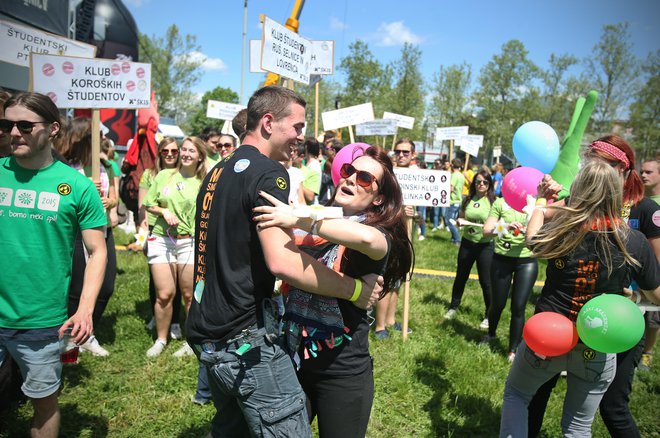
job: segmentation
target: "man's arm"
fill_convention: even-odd
[[[352,297],[356,286],[356,280],[351,277],[336,272],[323,265],[312,257],[300,251],[294,243],[290,232],[278,227],[259,229],[258,234],[263,250],[266,263],[269,269],[274,275],[299,289],[313,293],[348,300]],[[369,308],[377,301],[382,290],[382,278],[376,274],[371,274],[363,277],[362,291],[354,305],[363,309]],[[377,283],[380,278],[381,284]]]
[[[81,231],[83,242],[89,254],[89,258],[84,273],[84,278],[79,305],[76,313],[67,320],[60,329],[60,337],[62,337],[64,332],[68,327],[72,327],[72,335],[76,344],[82,344],[93,334],[93,326],[92,315],[97,297],[99,293],[103,280],[107,261],[107,253],[104,234],[104,227],[97,228],[87,229]]]

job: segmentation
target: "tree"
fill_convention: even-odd
[[[431,91],[431,100],[429,110],[429,117],[434,124],[439,127],[454,126],[467,114],[466,107],[470,98],[469,93],[469,89],[471,82],[471,66],[466,63],[459,65],[452,65],[448,67],[441,66],[438,72],[434,73]]]
[[[635,138],[634,145],[641,153],[642,159],[652,159],[654,153],[658,148],[658,144],[660,144],[660,127],[658,123],[660,119],[660,49],[653,53],[651,53],[643,64],[642,68],[646,81],[639,89],[635,96],[635,101],[630,107],[630,124],[633,129],[633,133]]]
[[[177,25],[172,25],[167,29],[164,37],[150,36],[139,34],[140,58],[152,64],[152,87],[155,92],[161,115],[175,118],[178,123],[183,123],[187,117],[187,115],[197,103],[194,94],[191,90],[201,79],[201,66],[204,61],[203,57],[199,56],[200,48],[196,41],[196,37],[189,35],[181,36]]]
[[[478,80],[479,86],[473,96],[479,109],[480,126],[483,127],[485,136],[484,145],[501,145],[505,151],[511,152],[511,142],[515,129],[525,121],[525,108],[531,103],[528,95],[532,96],[539,91],[534,89],[532,81],[538,76],[538,67],[527,57],[528,53],[523,43],[518,40],[510,40],[502,46],[502,54],[496,55],[482,69]]]
[[[593,49],[593,56],[586,59],[586,72],[592,83],[592,87],[599,92],[599,101],[594,112],[594,118],[601,131],[608,130],[608,124],[618,116],[619,112],[629,101],[634,92],[636,85],[636,77],[638,70],[638,62],[631,51],[632,45],[630,41],[629,27],[628,23],[620,23],[615,25],[605,25],[600,39]]]
[[[417,47],[409,43],[405,43],[401,50],[401,56],[398,60],[394,61],[391,67],[395,80],[395,84],[389,99],[388,105],[384,110],[416,118],[415,119],[415,124],[413,129],[409,131],[404,129],[399,128],[399,136],[410,136],[413,140],[424,139],[422,129],[425,105],[424,98],[425,83],[420,70],[421,60],[421,50]],[[378,112],[377,116],[383,113]]]
[[[199,135],[205,127],[214,127],[221,130],[225,121],[223,120],[206,117],[207,104],[209,100],[213,100],[237,104],[239,101],[239,95],[229,88],[217,87],[212,90],[205,93],[204,94],[201,99],[201,103],[197,106],[198,110],[191,115],[189,123],[189,132],[193,133],[193,135]]]

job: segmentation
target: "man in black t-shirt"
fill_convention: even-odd
[[[276,161],[288,160],[292,149],[303,139],[302,131],[305,123],[305,101],[294,92],[280,87],[266,87],[257,91],[248,102],[247,131],[242,146],[212,169],[203,182],[197,201],[196,227],[195,290],[186,328],[188,341],[208,371],[214,401],[217,411],[212,424],[212,436],[259,436],[270,434],[280,436],[312,436],[305,408],[305,396],[298,382],[290,359],[280,347],[275,332],[270,298],[276,276],[295,287],[317,294],[352,300],[356,306],[366,309],[376,301],[382,288],[382,278],[372,273],[360,280],[336,273],[297,249],[290,231],[275,227],[259,229],[253,219],[253,208],[268,202],[258,194],[264,191],[287,203],[289,191],[289,179],[285,168]]]

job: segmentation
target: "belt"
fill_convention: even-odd
[[[231,338],[225,341],[205,341],[198,345],[199,350],[208,353],[212,353],[226,349],[229,347],[234,346],[238,347],[237,351],[240,355],[249,349],[264,344],[269,336],[265,328],[259,328],[255,325],[243,330]],[[275,340],[276,336],[272,335],[273,339],[268,339],[272,344]]]

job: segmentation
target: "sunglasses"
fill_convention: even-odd
[[[375,182],[378,187],[379,185],[376,177],[370,173],[366,171],[358,170],[355,167],[348,163],[346,163],[341,166],[340,171],[340,176],[345,179],[349,178],[354,174],[356,174],[356,181],[358,185],[364,188],[369,188]]]
[[[228,148],[232,148],[233,146],[233,144],[231,143],[217,143],[216,146],[217,149]]]
[[[166,156],[170,156],[174,157],[178,156],[179,152],[179,150],[178,149],[166,150],[168,149],[164,149],[162,150],[161,151],[161,156],[166,157]]]
[[[477,179],[476,181],[475,179],[475,185],[483,185],[488,186],[489,184],[489,182],[485,180],[481,179]]]
[[[409,156],[411,152],[412,151],[406,150],[394,150],[394,154],[397,155]]]
[[[32,132],[35,124],[49,124],[49,122],[41,121],[35,122],[23,120],[17,121],[13,121],[5,119],[0,119],[0,132],[6,133],[10,133],[15,125],[21,133],[28,134]]]

